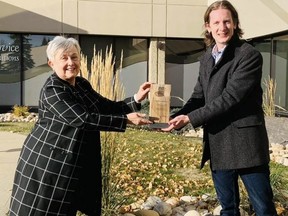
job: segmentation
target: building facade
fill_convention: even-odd
[[[202,39],[204,13],[213,0],[24,0],[1,0],[0,6],[0,111],[9,111],[14,104],[32,107],[37,107],[40,89],[48,76],[52,73],[48,67],[45,50],[49,41],[56,35],[68,35],[78,39],[82,48],[82,52],[90,62],[95,49],[105,55],[106,49],[112,48],[117,65],[123,53],[122,71],[120,76],[125,88],[126,96],[132,95],[145,80],[161,84],[172,84],[171,106],[181,106],[189,98],[197,79],[199,64],[198,58],[203,52],[205,47]],[[277,85],[275,103],[284,110],[288,110],[288,5],[288,0],[257,0],[253,1],[243,0],[229,0],[239,12],[241,25],[245,32],[244,37],[262,53],[264,60],[263,81],[273,78]]]

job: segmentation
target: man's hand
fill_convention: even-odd
[[[172,119],[168,122],[169,126],[169,127],[161,129],[162,131],[167,132],[171,131],[173,129],[179,129],[187,125],[190,121],[187,115],[179,115]]]

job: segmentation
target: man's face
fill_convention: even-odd
[[[60,78],[67,81],[71,84],[73,85],[76,77],[78,75],[80,68],[80,57],[77,51],[76,47],[72,47],[71,49],[65,50],[62,49],[57,52],[53,60],[48,61],[49,66],[55,71],[59,78]]]
[[[206,29],[211,33],[215,41],[218,48],[219,49],[223,48],[230,40],[232,37],[236,28],[236,26],[234,22],[233,21],[232,16],[230,11],[226,9],[218,8],[220,9],[214,10],[209,14],[210,22],[205,24]]]

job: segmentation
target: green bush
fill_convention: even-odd
[[[25,117],[29,115],[29,108],[28,106],[24,106],[14,105],[12,109],[12,114],[13,114],[18,117],[22,117],[21,116]]]

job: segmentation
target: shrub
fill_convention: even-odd
[[[22,116],[25,117],[29,115],[29,107],[27,106],[22,106],[14,105],[12,109],[12,112],[15,116],[20,117]]]

